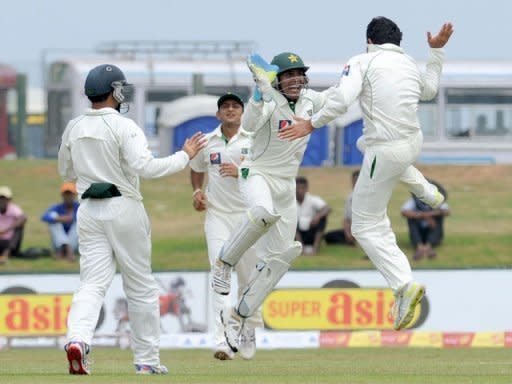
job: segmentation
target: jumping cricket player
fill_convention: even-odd
[[[316,127],[321,127],[345,111],[358,98],[363,114],[364,125],[362,138],[358,142],[358,146],[365,152],[360,174],[354,190],[352,232],[357,241],[395,292],[394,319],[394,329],[399,330],[407,326],[413,318],[415,307],[425,293],[425,287],[413,281],[411,268],[407,258],[398,246],[387,215],[387,206],[397,182],[402,181],[421,200],[433,207],[439,207],[443,202],[444,198],[435,185],[429,183],[417,169],[412,165],[419,156],[423,138],[417,114],[419,100],[430,100],[436,96],[442,70],[443,50],[453,31],[451,23],[444,24],[437,36],[427,35],[428,42],[431,48],[426,73],[422,75],[415,61],[400,48],[402,34],[395,22],[383,17],[376,17],[369,23],[366,34],[368,46],[367,53],[353,57],[345,66],[338,86],[333,89],[325,106],[308,120],[297,117],[297,123],[282,132],[281,139],[293,140],[309,134]]]
[[[199,212],[206,209],[205,230],[210,264],[213,271],[217,257],[223,245],[236,230],[245,217],[246,207],[238,186],[238,169],[243,159],[249,156],[251,144],[251,136],[241,128],[241,120],[244,107],[244,103],[238,95],[231,93],[227,93],[220,97],[217,102],[218,110],[216,114],[221,123],[214,131],[206,135],[207,144],[190,163],[191,171],[191,181],[193,189],[193,205]],[[214,334],[215,344],[214,357],[221,360],[231,360],[235,355],[226,342],[224,335],[225,330],[220,317],[222,310],[230,308],[230,296],[217,293],[212,286],[211,294],[214,317]],[[261,307],[249,317],[242,332],[239,351],[243,359],[252,359],[256,351],[255,336],[255,328],[263,325],[261,317]],[[240,298],[241,290],[248,284],[250,274],[259,260],[253,247],[247,250],[235,268],[238,277]],[[208,177],[208,183],[205,192],[201,191],[206,173]]]
[[[150,223],[142,202],[142,197],[139,188],[139,176],[150,178],[162,177],[182,170],[204,145],[204,135],[198,133],[186,141],[182,150],[171,156],[157,159],[152,156],[143,132],[133,121],[122,116],[119,112],[122,103],[129,101],[131,86],[120,69],[114,65],[106,64],[92,68],[85,81],[85,94],[93,105],[84,115],[71,120],[64,131],[58,157],[59,174],[67,181],[76,181],[78,195],[81,199],[77,220],[80,255],[80,285],[73,298],[68,319],[68,342],[65,347],[70,374],[90,374],[88,354],[105,294],[114,276],[117,262],[122,276],[124,290],[127,296],[132,345],[136,374],[164,374],[168,372],[167,368],[160,364],[159,352],[160,326],[158,287],[152,274],[150,260],[151,256]]]
[[[254,270],[249,283],[243,290],[243,294],[238,303],[232,311],[221,313],[226,330],[226,339],[232,350],[236,353],[239,343],[239,336],[243,333],[244,323],[260,306],[267,295],[275,286],[289,268],[292,262],[302,252],[301,243],[294,241],[297,224],[297,212],[295,186],[295,178],[310,136],[290,142],[278,138],[279,131],[291,123],[295,115],[309,118],[323,106],[328,95],[308,89],[307,67],[299,56],[290,52],[284,52],[274,57],[270,66],[258,55],[249,56],[248,65],[256,82],[257,88],[244,113],[242,124],[247,131],[255,133],[251,153],[241,164],[239,182],[242,195],[248,208],[244,220],[223,247],[215,264],[214,277],[214,288],[221,294],[227,294],[230,288],[229,279],[232,267],[236,265],[246,250],[258,241],[257,247],[263,259]]]

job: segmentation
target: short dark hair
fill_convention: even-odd
[[[370,23],[368,24],[366,34],[366,38],[371,40],[373,44],[380,44],[391,43],[399,46],[402,39],[402,33],[396,23],[389,19],[383,16],[379,16],[372,19]]]
[[[299,176],[297,177],[296,178],[296,184],[298,184],[308,186],[308,181],[305,177]]]
[[[352,179],[359,177],[360,171],[360,169],[357,169],[353,171],[352,174]]]
[[[111,92],[105,94],[96,96],[88,96],[88,100],[89,99],[91,103],[99,103],[104,101],[107,100],[107,99]]]

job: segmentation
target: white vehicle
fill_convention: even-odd
[[[100,55],[83,58],[76,57],[61,59],[49,63],[46,81],[48,112],[44,147],[46,156],[56,156],[62,132],[70,119],[82,113],[89,103],[83,92],[83,85],[87,72],[97,64],[108,63],[115,64],[121,68],[129,81],[135,85],[135,94],[128,113],[145,130],[150,142],[158,146],[159,134],[156,122],[161,108],[164,104],[184,96],[196,94],[219,95],[227,91],[235,92],[245,99],[250,96],[254,83],[245,63],[245,56],[254,49],[253,43],[247,42],[169,42],[164,48],[156,43],[147,42],[143,45],[133,43],[127,47],[118,46],[114,43]],[[431,163],[512,163],[512,62],[463,62],[445,62],[438,96],[431,102],[421,104],[419,110],[425,142],[419,162]],[[355,142],[360,134],[362,125],[360,112],[356,106],[349,110],[349,114],[336,120],[321,140],[322,144],[309,152],[327,151],[309,165],[338,164],[352,165],[360,162],[361,157],[355,146]],[[310,68],[308,74],[311,88],[322,90],[337,83],[343,67],[344,59],[325,61],[306,58],[305,62]]]

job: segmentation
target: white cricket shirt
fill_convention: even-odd
[[[435,97],[437,92],[442,69],[443,55],[443,49],[430,49],[430,55],[425,74],[421,73],[415,61],[398,46],[391,44],[374,45],[370,44],[368,48],[368,52],[354,57],[346,64],[337,87],[330,88],[332,92],[324,108],[312,117],[312,125],[317,128],[326,124],[345,112],[352,102],[359,98],[364,120],[363,135],[367,145],[382,144],[392,141],[404,141],[418,134],[420,126],[417,114],[419,100],[429,100]]]
[[[324,208],[327,204],[322,198],[316,195],[313,195],[308,192],[305,193],[304,199],[302,203],[297,202],[298,228],[302,231],[306,231],[310,229],[310,225],[313,218],[320,210]]]
[[[273,99],[269,102],[256,102],[251,98],[247,104],[243,117],[243,127],[250,132],[255,132],[251,156],[244,161],[241,167],[249,168],[249,172],[260,173],[286,178],[296,176],[310,137],[309,135],[294,141],[280,140],[277,135],[281,129],[292,123],[293,117],[297,116],[308,119],[324,105],[326,98],[326,92],[319,92],[309,89],[305,89],[295,104],[295,111],[292,110],[286,98],[274,88],[272,94]]]
[[[149,149],[146,137],[143,132],[134,121],[123,116],[113,108],[103,108],[101,109],[88,109],[86,113],[70,121],[64,131],[58,155],[58,166],[60,175],[65,179],[76,181],[77,190],[79,197],[92,183],[101,182],[107,182],[116,185],[123,196],[141,200],[139,176],[146,178],[155,178],[165,176],[179,171],[185,168],[190,158],[184,151],[180,151],[170,156],[163,158],[154,158]]]
[[[243,159],[250,154],[251,140],[251,135],[245,132],[241,126],[238,132],[229,141],[223,136],[220,124],[215,130],[206,135],[207,140],[207,144],[190,162],[190,168],[196,172],[207,173],[208,177],[208,183],[206,189],[206,194],[208,201],[208,210],[212,209],[219,212],[231,214],[236,213],[245,212],[247,208],[239,190],[238,179],[234,177],[228,176],[223,177],[220,173],[220,164],[225,163],[233,163],[239,167]]]

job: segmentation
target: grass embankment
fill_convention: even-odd
[[[445,222],[445,241],[439,249],[437,259],[413,262],[414,268],[512,267],[512,197],[512,166],[426,166],[420,168],[425,175],[444,184],[449,192],[449,203],[452,214]],[[143,180],[142,187],[145,204],[152,223],[153,247],[153,265],[155,270],[189,269],[195,270],[208,268],[203,229],[204,214],[195,212],[191,205],[191,189],[187,170],[167,178],[155,180]],[[31,246],[50,247],[49,236],[45,225],[40,219],[41,213],[51,204],[60,200],[59,189],[61,181],[57,174],[56,160],[18,160],[14,161],[0,161],[0,185],[8,185],[13,189],[15,202],[21,206],[29,216],[23,249]],[[344,199],[351,189],[349,168],[309,168],[299,171],[310,180],[310,191],[323,197],[333,208],[328,225],[328,230],[341,227]],[[330,269],[373,268],[371,262],[362,258],[363,254],[359,248],[324,245],[317,256],[302,256],[294,262],[293,269]],[[0,273],[4,271],[21,272],[78,271],[78,264],[44,258],[33,261],[12,260],[8,265],[0,267]],[[410,256],[413,252],[408,239],[406,222],[400,215],[400,207],[408,197],[408,191],[400,184],[392,197],[388,212],[400,246]]]

